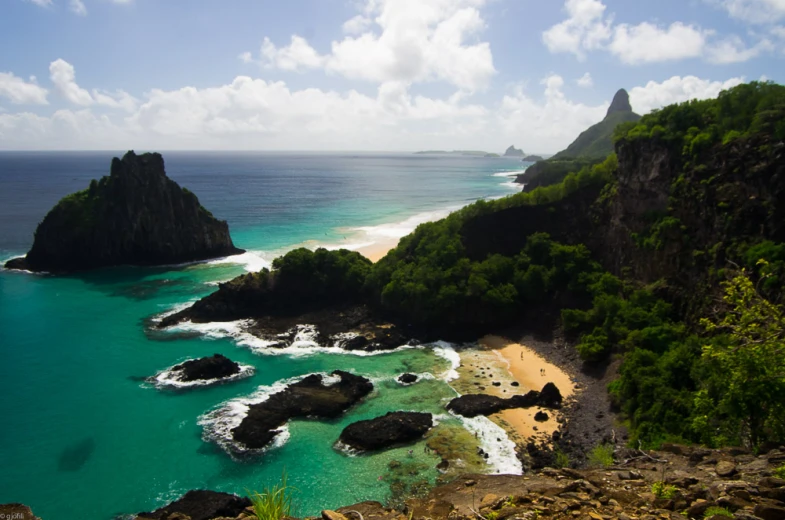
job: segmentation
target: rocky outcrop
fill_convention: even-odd
[[[33,246],[24,258],[13,259],[6,264],[6,268],[36,271],[65,272],[120,265],[162,265],[189,262],[237,254],[243,251],[235,247],[231,239],[227,223],[216,219],[199,202],[195,195],[166,176],[163,157],[155,152],[138,155],[131,151],[121,159],[113,159],[109,175],[91,183],[88,189],[65,197],[47,214],[36,230]]]
[[[339,442],[353,449],[363,451],[371,451],[384,449],[392,446],[411,442],[420,438],[433,427],[432,415],[428,413],[410,412],[397,412],[391,412],[383,416],[368,420],[359,421],[351,424],[344,429],[340,435]]]
[[[524,162],[537,162],[545,160],[544,158],[538,155],[528,155],[521,160]]]
[[[615,95],[606,114],[606,118],[615,113],[629,113],[633,112],[632,106],[631,106],[628,92],[624,89],[620,89]]]
[[[283,391],[270,395],[268,399],[260,403],[250,405],[247,415],[237,427],[232,430],[233,439],[250,450],[264,449],[280,432],[280,428],[293,418],[315,417],[320,418],[333,418],[340,415],[367,395],[373,390],[373,384],[366,378],[341,371],[335,371],[330,375],[339,378],[339,382],[325,382],[323,376],[316,374],[309,375],[300,381],[291,384]]]
[[[218,518],[235,518],[245,511],[252,504],[248,498],[230,494],[204,490],[194,490],[188,492],[181,498],[164,507],[149,513],[139,513],[135,518],[144,519],[167,520],[171,519],[210,520]]]
[[[553,383],[547,383],[540,392],[533,391],[520,395],[515,395],[509,398],[505,398],[484,394],[468,394],[453,399],[447,404],[447,409],[459,415],[470,418],[480,415],[487,416],[506,409],[539,407],[557,409],[561,407],[563,399],[559,390]]]
[[[617,519],[621,520],[642,519],[682,520],[695,519],[782,520],[785,516],[785,480],[770,476],[785,457],[785,451],[775,450],[757,456],[740,449],[714,450],[664,444],[661,451],[644,452],[616,446],[614,452],[615,466],[577,469],[547,467],[529,472],[525,476],[505,475],[463,475],[450,482],[403,499],[397,508],[370,501],[322,511],[322,520],[353,520],[360,518],[379,520],[398,520],[405,518],[416,520],[473,520],[479,517],[505,520],[542,518],[592,520]],[[738,465],[738,472],[727,479],[717,475],[714,470],[718,459]],[[239,520],[252,517],[249,511],[236,515],[192,516],[199,520],[224,516]],[[190,517],[178,516],[170,519],[185,520]]]
[[[510,146],[505,152],[504,156],[507,157],[522,157],[525,155],[524,154],[523,150],[515,148],[514,146]]]
[[[181,364],[172,367],[171,371],[178,371],[182,374],[180,379],[184,381],[209,380],[226,378],[240,373],[241,369],[240,365],[220,354],[214,354],[213,356],[187,361]]]

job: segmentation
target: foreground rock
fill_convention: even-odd
[[[237,427],[232,430],[233,439],[243,445],[248,449],[255,450],[264,448],[281,432],[280,428],[293,418],[317,417],[322,418],[336,418],[372,391],[374,385],[366,378],[341,371],[334,371],[331,375],[341,379],[336,383],[326,383],[321,375],[315,374],[310,375],[298,382],[290,385],[283,391],[273,394],[265,401],[250,405],[247,415]]]
[[[183,520],[183,516],[172,516],[178,514],[183,515],[191,520],[210,520],[223,517],[234,518],[240,515],[251,504],[250,499],[231,494],[202,490],[194,490],[186,493],[183,497],[172,503],[151,513],[138,513],[137,518],[146,519],[166,520],[172,518]]]
[[[431,413],[405,412],[391,412],[383,416],[368,420],[359,421],[351,424],[342,431],[339,441],[345,445],[356,450],[369,451],[384,449],[395,445],[407,443],[421,438],[429,430],[434,426]]]
[[[780,520],[785,512],[785,480],[770,476],[785,460],[785,451],[776,450],[757,456],[739,449],[713,450],[697,447],[664,445],[661,452],[643,452],[615,446],[615,466],[581,469],[548,467],[522,476],[504,475],[463,475],[453,481],[407,499],[397,509],[369,501],[321,512],[324,520],[355,520],[361,517],[367,520],[414,520],[429,519],[475,520],[479,518],[506,520],[524,519],[629,520],[682,520],[707,518],[749,520]],[[734,463],[739,472],[730,479],[719,478],[714,471],[718,460]],[[654,484],[664,480],[667,497],[654,495]],[[249,518],[251,513],[244,512],[228,518]],[[336,507],[327,497],[323,507]],[[194,519],[216,518],[195,515]],[[719,511],[723,516],[707,516],[707,512],[716,515]]]
[[[41,520],[40,518],[35,516],[29,507],[18,503],[11,503],[9,504],[0,504],[0,519],[15,520]]]
[[[113,159],[109,176],[92,182],[88,189],[65,197],[47,214],[36,230],[34,244],[25,257],[11,260],[5,264],[7,268],[35,271],[64,272],[119,265],[158,265],[182,263],[232,255],[244,252],[233,245],[226,222],[218,220],[200,204],[196,196],[167,177],[162,156],[156,153],[137,155],[131,151],[121,159]]]
[[[563,400],[558,388],[552,383],[547,383],[540,392],[532,390],[525,394],[505,398],[484,394],[468,394],[455,398],[448,403],[447,409],[462,416],[472,418],[480,415],[487,416],[506,409],[539,407],[555,409],[560,408]]]

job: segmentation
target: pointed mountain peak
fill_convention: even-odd
[[[627,112],[632,113],[632,108],[629,99],[629,93],[624,89],[620,89],[615,95],[606,115],[606,118],[613,113],[620,112]]]

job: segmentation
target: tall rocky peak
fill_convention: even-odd
[[[632,107],[629,100],[629,96],[628,92],[624,89],[620,89],[615,95],[609,108],[606,115],[606,118],[612,114],[618,112],[631,113],[633,112]]]
[[[46,216],[36,230],[33,246],[26,256],[9,261],[5,267],[38,271],[66,272],[118,265],[159,265],[202,260],[242,253],[232,242],[227,223],[214,218],[211,213],[201,206],[196,196],[167,177],[162,156],[157,153],[136,154],[131,150],[122,159],[113,158],[109,175],[91,183],[88,189],[64,197]]]

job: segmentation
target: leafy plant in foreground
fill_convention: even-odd
[[[249,493],[254,512],[258,520],[280,520],[285,517],[292,516],[294,508],[293,501],[293,494],[294,488],[288,486],[286,472],[284,471],[282,475],[281,481],[275,484],[271,487],[266,487],[260,492]]]

